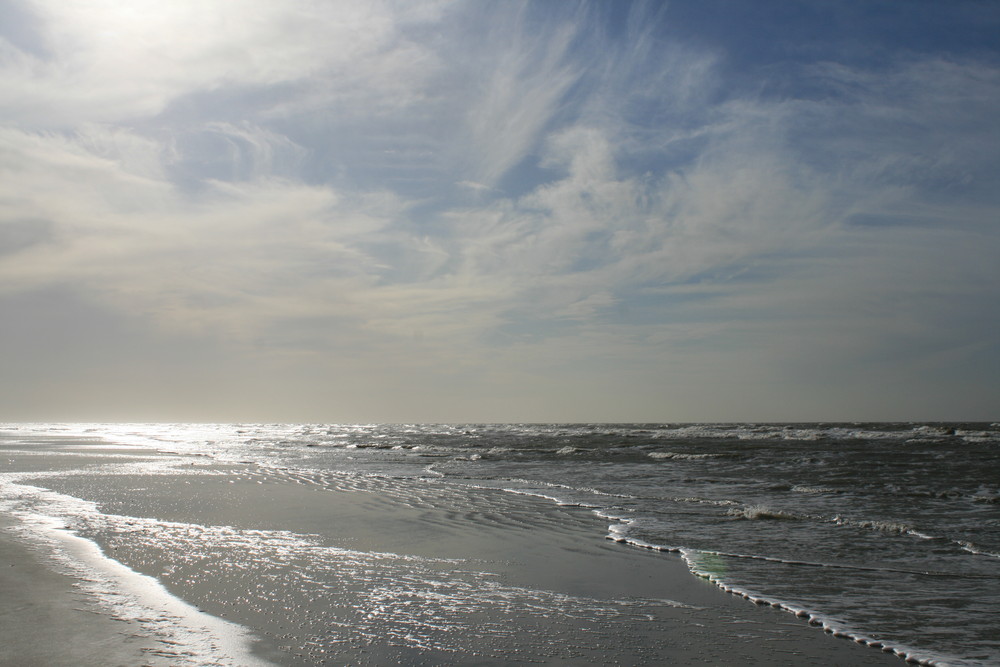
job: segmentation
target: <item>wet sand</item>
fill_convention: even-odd
[[[256,655],[277,664],[479,664],[591,664],[900,665],[898,657],[828,635],[785,612],[745,602],[694,576],[676,555],[650,552],[603,540],[603,522],[586,509],[542,507],[544,501],[486,490],[469,490],[460,508],[420,481],[397,482],[392,494],[378,485],[387,483],[243,466],[221,466],[204,459],[185,458],[181,466],[144,473],[141,465],[73,475],[70,470],[108,463],[127,463],[133,450],[94,448],[94,443],[36,441],[30,445],[39,455],[23,454],[29,447],[0,440],[3,471],[63,469],[67,475],[31,480],[33,485],[98,503],[100,515],[77,523],[78,531],[131,570],[158,578],[167,590],[209,614],[243,625],[254,634]],[[19,532],[0,529],[0,585],[17,593],[0,597],[1,664],[170,664],[148,650],[163,639],[154,627],[134,621],[119,621],[95,599],[87,600],[70,576],[54,572],[44,553],[31,553]]]
[[[44,555],[31,549],[4,531],[11,523],[7,517],[0,517],[0,646],[0,664],[27,667],[52,667],[80,665],[101,665],[128,667],[143,664],[168,665],[169,661],[150,655],[156,643],[144,633],[138,623],[114,619],[78,589],[74,577],[56,572],[50,564],[46,564]]]

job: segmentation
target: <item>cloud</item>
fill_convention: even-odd
[[[226,3],[116,6],[102,1],[71,6],[41,0],[27,4],[34,28],[0,44],[0,102],[9,120],[0,130],[0,297],[26,316],[45,320],[24,294],[92,323],[89,338],[97,346],[101,321],[139,351],[179,340],[177,356],[219,355],[218,374],[272,360],[263,374],[322,391],[326,372],[380,396],[380,385],[398,383],[400,396],[419,386],[473,407],[475,390],[543,419],[546,394],[587,401],[589,411],[609,400],[624,419],[653,415],[665,400],[690,418],[711,418],[707,404],[737,418],[786,397],[790,414],[804,414],[810,400],[863,407],[849,387],[867,381],[898,389],[922,377],[973,378],[963,397],[986,385],[998,317],[988,307],[1000,285],[996,208],[998,69],[990,60],[910,52],[875,63],[816,58],[741,70],[739,82],[723,48],[664,30],[671,11],[639,3],[626,12],[588,3],[554,8],[547,4],[250,2],[233,14]],[[763,387],[745,407],[749,387]]]
[[[173,136],[167,148],[166,165],[174,179],[181,182],[197,183],[204,180],[235,181],[276,177],[292,179],[301,176],[302,166],[308,155],[307,150],[287,137],[246,121],[237,124],[215,121]]]
[[[280,3],[252,0],[241,4],[237,12],[228,3],[179,1],[167,4],[141,0],[126,6],[107,0],[69,4],[47,0],[35,0],[27,5],[39,19],[39,50],[21,50],[8,41],[3,41],[4,65],[0,72],[4,85],[3,105],[8,116],[26,124],[71,125],[80,121],[111,122],[156,115],[181,96],[229,87],[264,87],[282,84],[298,84],[318,78],[327,87],[350,81],[352,77],[376,74],[396,75],[384,66],[397,46],[398,20],[431,20],[445,5],[428,5],[423,12],[394,12],[386,3],[312,2],[301,0]],[[403,46],[403,52],[413,59],[412,47]]]
[[[522,23],[524,16],[519,12],[510,22],[500,21],[491,28],[488,39],[504,44],[489,55],[496,60],[485,68],[485,81],[472,81],[477,90],[466,116],[467,147],[463,152],[472,180],[492,186],[535,148],[538,138],[557,112],[564,97],[580,76],[579,67],[568,63],[567,56],[576,31],[572,24],[564,24],[553,32],[532,34]]]
[[[378,263],[359,248],[359,239],[374,237],[401,205],[389,194],[341,195],[324,186],[309,186],[273,178],[255,178],[237,182],[210,181],[205,189],[193,195],[175,187],[167,179],[151,177],[144,157],[151,145],[143,139],[93,131],[72,137],[5,131],[0,139],[7,157],[0,197],[5,203],[3,230],[14,239],[25,236],[25,220],[46,220],[45,242],[25,243],[0,265],[4,292],[19,291],[71,284],[99,295],[110,305],[149,316],[172,328],[206,327],[228,336],[244,337],[268,320],[334,311],[344,301],[338,295],[373,274]]]

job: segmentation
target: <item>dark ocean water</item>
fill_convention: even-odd
[[[470,489],[493,489],[546,499],[554,507],[572,505],[588,508],[606,520],[606,537],[637,548],[680,553],[694,575],[708,578],[724,589],[811,619],[819,627],[932,664],[1000,665],[1000,424],[830,424],[374,425],[8,425],[4,430],[52,434],[83,434],[226,461],[253,462],[277,476],[315,479],[333,472],[376,493],[405,495],[415,482],[435,494],[436,503],[463,502]]]

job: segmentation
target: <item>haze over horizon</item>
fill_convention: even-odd
[[[823,0],[656,2],[343,2],[308,0],[220,2],[0,0],[0,421],[564,422],[635,421],[998,420],[1000,413],[1000,4],[979,1],[842,3]]]

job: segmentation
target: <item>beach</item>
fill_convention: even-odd
[[[0,666],[251,667],[255,665],[493,666],[683,665],[1000,667],[1000,1],[390,0],[0,1]]]
[[[265,468],[254,462],[227,461],[79,437],[55,438],[8,434],[1,441],[3,522],[0,538],[2,664],[22,665],[309,664],[553,664],[900,665],[897,656],[832,635],[785,611],[747,601],[693,575],[680,557],[618,543],[604,538],[607,521],[586,507],[555,506],[541,498],[468,487],[457,500],[424,479],[386,479],[313,470]]]
[[[143,664],[169,664],[148,659],[148,653],[155,648],[155,641],[144,633],[138,623],[112,619],[108,613],[79,590],[73,577],[56,572],[46,561],[45,556],[11,537],[6,529],[11,523],[5,516],[0,532],[0,625],[3,634],[0,643],[0,664],[30,667],[78,664],[120,666]]]

